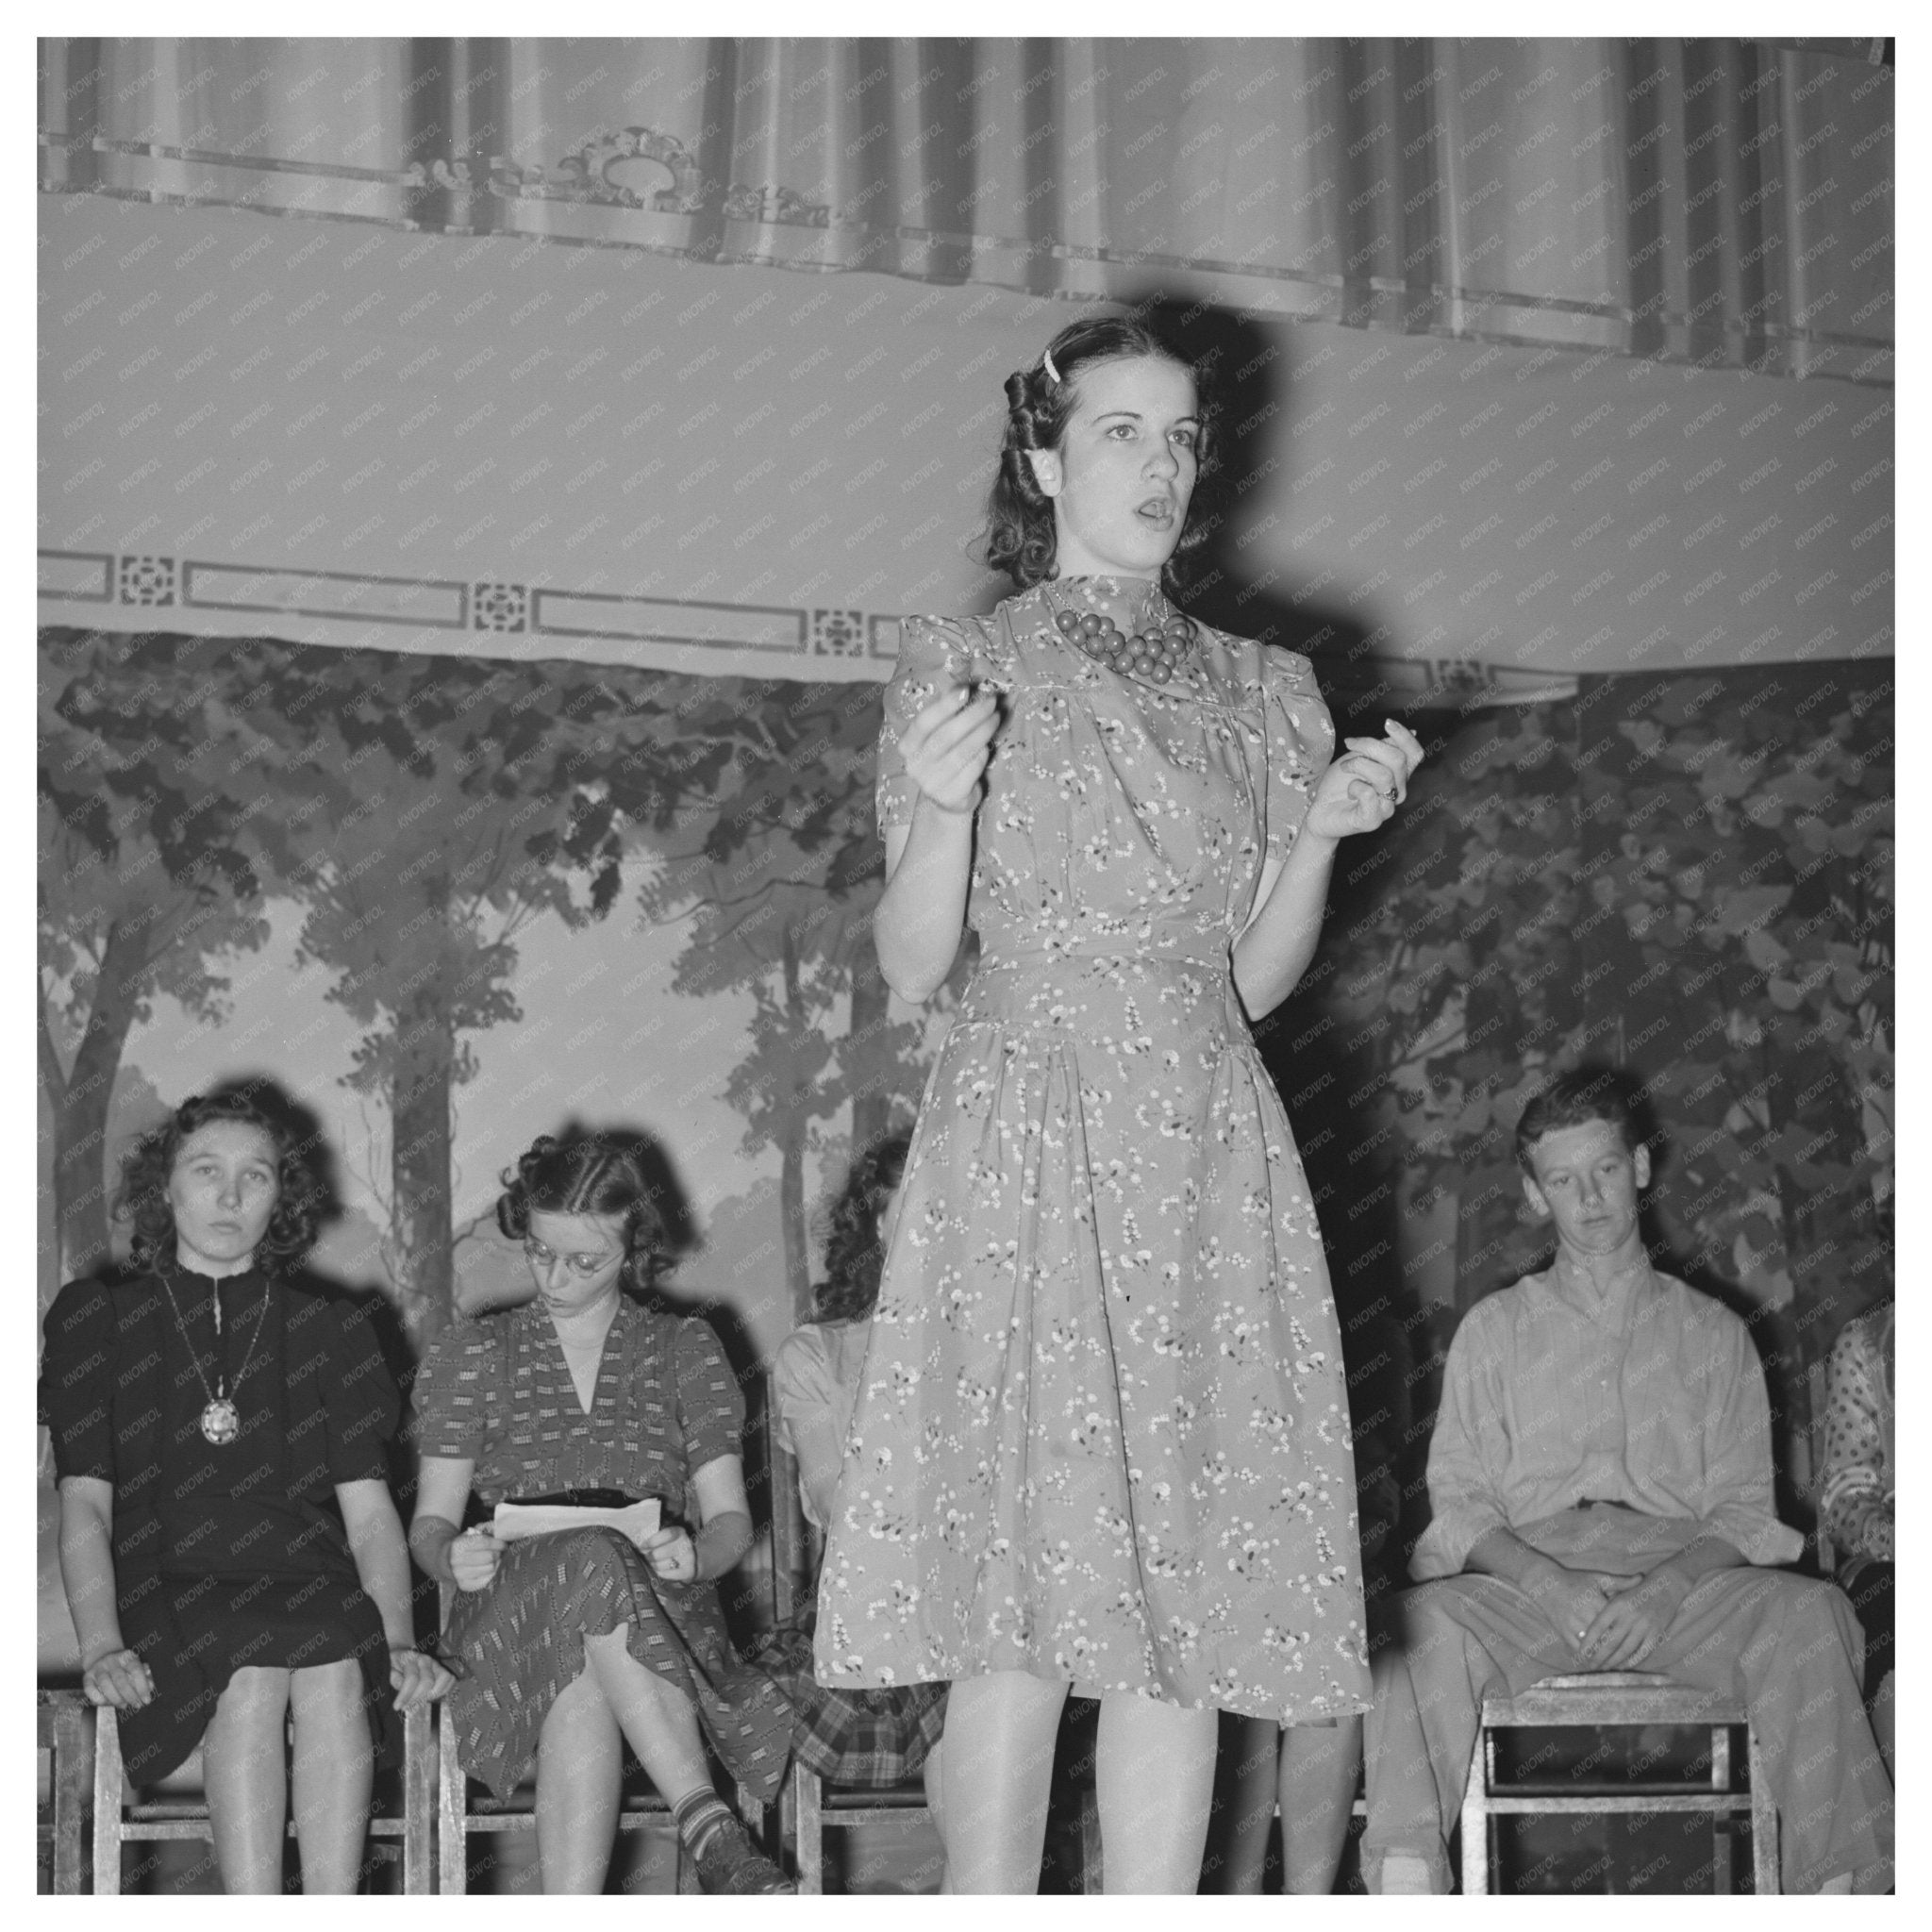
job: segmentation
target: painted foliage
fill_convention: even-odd
[[[922,1072],[923,1028],[891,1017],[869,941],[879,871],[869,793],[877,688],[707,679],[567,661],[524,665],[233,641],[51,629],[42,634],[41,810],[41,1070],[52,1134],[53,1226],[60,1279],[84,1272],[108,1251],[109,1104],[134,1036],[171,994],[184,1024],[226,1028],[238,960],[291,932],[301,990],[272,1027],[220,1034],[231,1073],[302,1074],[339,1010],[354,1031],[345,1062],[328,1071],[354,1168],[358,1116],[375,1151],[360,1174],[386,1284],[418,1340],[448,1321],[456,1292],[451,1252],[462,1210],[488,1204],[488,1175],[457,1200],[458,1102],[514,1115],[509,1141],[598,1112],[567,1063],[586,1051],[626,1071],[601,1100],[658,1141],[687,1191],[720,1175],[683,1130],[693,1107],[721,1097],[743,1123],[730,1169],[745,1190],[775,1157],[783,1301],[760,1327],[781,1333],[809,1295],[810,1209],[818,1168],[911,1107]],[[660,1052],[669,1028],[689,1069],[674,1079]],[[545,971],[533,973],[528,954],[547,924]],[[518,1060],[491,1046],[515,1027]]]

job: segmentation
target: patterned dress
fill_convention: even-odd
[[[434,1343],[414,1385],[421,1455],[472,1461],[472,1490],[483,1506],[590,1487],[662,1499],[668,1516],[693,1522],[689,1474],[721,1456],[741,1454],[742,1397],[709,1327],[624,1299],[606,1340],[590,1414],[583,1413],[551,1319],[539,1302],[448,1331]],[[557,1695],[584,1671],[584,1639],[629,1624],[629,1653],[685,1694],[727,1769],[763,1803],[774,1796],[787,1758],[792,1713],[777,1687],[734,1656],[714,1584],[663,1580],[620,1532],[596,1528],[511,1542],[486,1591],[456,1593],[445,1640],[464,1670],[444,1703],[463,1768],[505,1799],[531,1772],[543,1722]]]
[[[886,700],[877,787],[881,824],[908,824],[915,796],[897,749],[909,721],[946,683],[970,678],[1002,693],[1003,720],[977,818],[968,914],[982,958],[928,1081],[898,1203],[822,1576],[816,1659],[823,1683],[874,1686],[1018,1669],[1093,1695],[1123,1691],[1294,1723],[1363,1709],[1368,1685],[1348,1411],[1337,1322],[1310,1194],[1283,1108],[1257,1052],[1232,986],[1229,948],[1255,908],[1264,860],[1287,855],[1334,743],[1307,660],[1197,626],[1187,675],[1165,686],[1087,657],[1055,627],[1061,609],[1107,611],[1126,633],[1174,614],[1153,585],[1092,578],[1042,584],[982,619],[909,623]]]

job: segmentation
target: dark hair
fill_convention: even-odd
[[[1058,449],[1073,406],[1079,371],[1100,361],[1152,357],[1170,361],[1190,372],[1195,385],[1198,424],[1196,485],[1179,542],[1162,571],[1162,583],[1172,595],[1184,587],[1213,524],[1204,505],[1204,489],[1215,471],[1219,409],[1208,368],[1139,314],[1085,318],[1061,330],[1048,345],[1040,364],[1006,378],[1008,411],[997,476],[990,491],[984,554],[989,568],[1007,574],[1021,591],[1057,575],[1057,535],[1052,499],[1040,489],[1024,452]],[[1046,369],[1046,357],[1051,357],[1058,380]]]
[[[182,1144],[199,1129],[215,1121],[235,1121],[262,1131],[275,1150],[278,1195],[268,1226],[255,1252],[255,1262],[272,1274],[295,1266],[312,1248],[319,1234],[327,1191],[307,1157],[307,1147],[285,1120],[249,1086],[231,1086],[187,1098],[167,1120],[142,1135],[123,1158],[121,1183],[113,1210],[116,1218],[131,1224],[131,1252],[136,1266],[146,1268],[175,1260],[176,1233],[168,1188]]]
[[[1627,1152],[1633,1155],[1647,1142],[1638,1125],[1625,1077],[1612,1068],[1583,1068],[1557,1076],[1532,1097],[1523,1110],[1515,1131],[1516,1155],[1523,1171],[1535,1178],[1528,1149],[1543,1135],[1554,1130],[1601,1122],[1616,1126]]]
[[[870,1313],[878,1295],[883,1259],[879,1221],[902,1179],[910,1143],[910,1130],[901,1130],[878,1139],[853,1163],[842,1189],[826,1216],[826,1277],[815,1292],[813,1320],[822,1322],[856,1319]]]
[[[541,1135],[511,1167],[499,1174],[505,1190],[494,1206],[498,1226],[508,1239],[521,1241],[528,1235],[531,1212],[622,1217],[625,1257],[621,1274],[623,1284],[641,1291],[650,1290],[670,1261],[664,1218],[635,1150],[620,1141],[591,1133],[572,1132],[561,1139]]]

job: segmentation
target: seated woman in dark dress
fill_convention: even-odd
[[[505,1235],[523,1241],[538,1293],[530,1304],[448,1331],[433,1345],[415,1385],[422,1473],[409,1543],[423,1568],[458,1591],[445,1639],[464,1669],[445,1707],[464,1769],[504,1798],[536,1767],[537,1845],[546,1892],[597,1892],[603,1888],[620,1804],[621,1747],[626,1740],[674,1815],[707,1891],[791,1891],[713,1790],[703,1738],[760,1803],[775,1795],[787,1758],[792,1712],[775,1685],[734,1657],[714,1582],[738,1563],[753,1539],[741,1459],[741,1393],[708,1325],[664,1313],[625,1292],[648,1288],[663,1232],[646,1177],[630,1151],[594,1137],[541,1137],[506,1174],[496,1214]],[[486,1507],[593,1489],[662,1502],[662,1526],[640,1547],[608,1526],[500,1541],[491,1528],[459,1530],[472,1493]]]
[[[441,1693],[449,1674],[412,1646],[408,1557],[387,1483],[386,1450],[398,1423],[398,1395],[368,1323],[351,1304],[321,1294],[297,1271],[316,1236],[319,1192],[291,1131],[245,1091],[192,1097],[126,1159],[121,1210],[133,1224],[133,1267],[119,1281],[80,1281],[64,1288],[48,1314],[41,1391],[59,1476],[61,1568],[92,1702],[117,1709],[128,1780],[138,1788],[170,1773],[202,1743],[215,1857],[227,1892],[281,1892],[289,1794],[285,1722],[295,1721],[293,1807],[306,1891],[354,1891],[366,1831],[374,1758],[395,1748],[394,1714]]]

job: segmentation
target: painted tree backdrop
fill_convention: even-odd
[[[705,678],[572,661],[525,664],[53,628],[41,637],[41,1065],[54,1195],[45,1229],[66,1277],[106,1254],[114,1097],[148,1117],[180,1094],[164,1063],[129,1067],[126,1042],[169,1002],[232,1073],[274,1072],[327,1048],[344,1153],[377,1233],[376,1269],[419,1340],[451,1316],[454,1244],[487,1210],[494,1171],[463,1174],[458,1150],[490,1124],[492,1163],[571,1117],[654,1133],[687,1191],[746,1204],[769,1237],[748,1241],[728,1279],[693,1261],[704,1293],[737,1304],[768,1347],[808,1306],[814,1262],[813,1207],[852,1147],[912,1110],[947,1000],[920,1014],[891,1003],[870,945],[881,866],[871,801],[878,687]],[[1842,662],[1585,679],[1574,700],[1420,715],[1433,752],[1398,820],[1345,851],[1322,949],[1303,989],[1261,1031],[1312,1172],[1344,1310],[1409,1330],[1420,1441],[1430,1369],[1462,1308],[1535,1260],[1542,1235],[1524,1220],[1509,1133],[1525,1093],[1554,1066],[1607,1059],[1645,1080],[1666,1139],[1654,1202],[1657,1239],[1677,1265],[1757,1318],[1777,1395],[1802,1424],[1802,1375],[1847,1317],[1890,1289],[1892,1224],[1892,780],[1890,665]],[[235,991],[291,941],[298,991],[271,1017],[235,1025]]]
[[[685,1093],[652,1077],[650,1041],[663,1019],[640,1010],[605,948],[564,986],[531,980],[518,944],[539,919],[577,933],[627,921],[641,945],[676,943],[675,992],[692,1001],[686,1029],[714,1035],[709,1080],[744,1120],[743,1161],[777,1157],[786,1324],[809,1300],[810,1202],[807,1173],[909,1109],[920,1076],[924,1027],[891,1016],[869,942],[880,869],[869,799],[877,688],[720,681],[567,662],[523,665],[222,641],[51,630],[42,636],[41,812],[41,1074],[54,1132],[52,1230],[64,1279],[108,1254],[108,1102],[130,1032],[170,992],[192,1020],[222,1027],[234,960],[264,941],[271,906],[299,916],[296,960],[326,970],[325,996],[361,1029],[339,1086],[375,1102],[381,1158],[361,1170],[377,1216],[386,1284],[419,1340],[448,1321],[453,1301],[454,1110],[462,1099],[515,1112],[525,1139],[580,1111],[581,1094],[560,1082],[489,1072],[478,1042],[506,1021],[593,1028],[600,1046],[637,1064],[636,1118],[678,1162]],[[232,1038],[233,1071],[273,1071],[320,1030],[296,1006],[278,1038]],[[721,1020],[749,1001],[749,1026]]]

